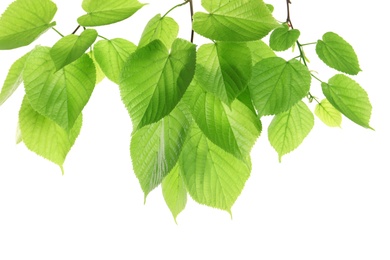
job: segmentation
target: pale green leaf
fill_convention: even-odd
[[[86,53],[80,58],[57,72],[54,63],[51,58],[50,53],[50,48],[44,47],[36,47],[31,53],[27,60],[23,75],[24,84],[27,96],[32,107],[41,114],[49,118],[68,131],[72,129],[73,125],[84,107],[87,103],[94,89],[96,78],[96,72],[93,62]]]
[[[93,51],[87,53],[88,55],[92,60],[94,64],[96,72],[96,81],[95,85],[96,85],[102,81],[106,76],[102,70],[99,64],[96,60]]]
[[[22,142],[23,140],[21,131],[20,126],[20,124],[18,120],[16,131],[15,138],[16,145],[17,144],[18,144]]]
[[[281,157],[297,148],[302,142],[312,129],[314,125],[314,117],[312,113],[306,105],[306,104],[300,101],[291,108],[291,109],[285,112],[276,115],[271,122],[268,129],[268,138],[271,144],[277,152],[279,156],[279,161],[281,161]]]
[[[119,84],[120,75],[125,64],[131,55],[137,48],[134,44],[129,41],[119,38],[109,40],[102,40],[98,42],[94,45],[94,55],[102,70],[107,77],[109,79],[115,83]]]
[[[122,77],[120,83],[121,97],[130,114],[133,123],[134,129],[156,122],[170,113],[180,100],[192,80],[195,68],[195,45],[187,41],[180,39],[175,39],[170,54],[165,45],[159,40],[154,41],[144,47],[139,49],[130,57],[123,70]]]
[[[300,35],[300,31],[296,29],[291,29],[286,25],[283,26],[278,28],[277,28],[271,33],[270,38],[270,45],[269,45],[273,50],[278,51],[284,51],[288,49],[294,45],[298,39]]]
[[[50,54],[54,62],[56,69],[59,70],[69,64],[81,57],[95,41],[98,35],[96,30],[92,29],[86,29],[79,36],[72,34],[64,37],[57,41],[50,50]]]
[[[317,104],[314,112],[320,120],[328,126],[333,127],[339,127],[341,126],[342,118],[341,112],[336,109],[327,99],[323,99],[320,103]]]
[[[252,66],[251,55],[250,50],[245,43],[223,42],[219,42],[214,44],[207,44],[203,45],[199,48],[197,53],[196,76],[197,79],[206,90],[215,94],[219,98],[227,104],[230,104],[241,92],[245,90],[249,81],[251,76]]]
[[[267,8],[269,9],[271,13],[274,11],[274,6],[270,4],[266,4]]]
[[[19,123],[22,139],[28,149],[60,166],[63,172],[63,164],[67,155],[74,143],[78,135],[79,135],[82,123],[82,118],[81,114],[76,121],[72,129],[68,132],[46,117],[43,116],[34,110],[29,103],[27,97],[25,97],[22,104],[19,114]]]
[[[252,78],[248,85],[253,102],[260,116],[265,115],[277,114],[285,111],[289,109],[300,100],[307,95],[310,88],[311,78],[310,72],[308,70],[305,66],[295,59],[288,61],[278,57],[264,59],[259,62],[253,67]]]
[[[349,74],[354,75],[358,74],[361,70],[359,65],[358,58],[352,46],[340,36],[332,32],[328,32],[323,35],[322,40],[318,40],[316,47],[316,52],[320,59],[326,64],[330,67],[342,72]]]
[[[188,192],[196,202],[231,212],[231,208],[243,189],[244,185],[250,174],[251,166],[249,158],[244,161],[237,158],[231,154],[226,152],[209,140],[195,124],[193,124],[183,148],[183,150],[179,160],[184,181]]]
[[[82,5],[83,9],[88,13],[76,19],[81,26],[97,26],[106,25],[118,22],[127,19],[146,4],[142,4],[136,0],[83,0]]]
[[[260,61],[266,58],[275,57],[276,55],[270,47],[262,41],[260,39],[259,41],[255,41],[247,42],[247,45],[250,50],[252,58],[252,66],[253,66]]]
[[[371,115],[372,107],[367,94],[365,90],[356,82],[352,79],[342,74],[338,74],[329,79],[328,83],[322,83],[322,89],[324,94],[329,101],[334,107],[351,120],[357,124],[363,126],[363,127],[372,129],[369,123]]]
[[[154,40],[159,40],[164,43],[167,48],[169,49],[174,41],[177,37],[179,29],[179,27],[175,20],[169,17],[162,17],[159,13],[149,21],[144,30],[141,37],[138,48],[142,47],[146,45]]]
[[[0,50],[12,49],[28,45],[38,38],[43,33],[51,27],[55,25],[55,22],[51,22],[57,10],[56,6],[52,1],[46,0],[17,0],[10,4],[0,18]]]
[[[260,39],[267,35],[272,29],[276,28],[279,24],[273,17],[269,9],[262,0],[233,0],[229,1],[219,0],[202,0],[202,6],[210,13],[204,13],[198,12],[193,15],[193,27],[194,31],[203,36],[213,40],[224,41],[251,41]]]

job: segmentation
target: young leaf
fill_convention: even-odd
[[[246,88],[251,76],[252,64],[250,51],[245,43],[223,42],[219,42],[215,44],[206,44],[201,46],[198,50],[197,54],[196,77],[200,84],[208,91],[215,94],[220,99],[227,104],[229,104]]]
[[[92,29],[86,29],[79,36],[72,34],[64,37],[57,41],[50,50],[50,54],[55,64],[56,70],[59,70],[69,64],[81,57],[95,41],[98,35],[96,30]]]
[[[357,56],[352,46],[341,37],[333,32],[328,32],[323,35],[322,40],[318,40],[316,47],[316,52],[319,57],[324,63],[330,67],[342,72],[352,75],[356,75],[361,71],[358,60]]]
[[[317,104],[314,112],[322,122],[331,127],[340,127],[341,125],[342,120],[342,116],[340,112],[325,98],[318,104]]]
[[[363,126],[363,127],[372,129],[369,124],[371,113],[372,107],[367,94],[365,90],[356,82],[350,78],[342,74],[338,74],[329,79],[328,83],[322,83],[322,89],[324,94],[329,101],[334,107],[351,120],[357,124]]]
[[[95,67],[96,73],[96,81],[95,85],[96,85],[102,81],[106,76],[102,70],[99,64],[96,60],[93,51],[87,53],[88,55],[92,60]]]
[[[252,58],[252,66],[253,66],[260,61],[266,58],[275,57],[276,57],[276,55],[270,47],[262,41],[260,39],[259,41],[255,41],[247,42],[247,45],[250,50],[250,51]]]
[[[12,49],[28,45],[36,39],[49,28],[55,25],[55,22],[51,22],[57,10],[56,4],[49,0],[17,0],[10,4],[0,18],[0,50]]]
[[[300,100],[307,95],[310,88],[311,76],[307,68],[295,59],[288,61],[278,57],[264,59],[257,63],[253,68],[252,78],[248,85],[252,98],[254,104],[260,116],[265,115],[277,114],[285,111],[289,109]]]
[[[81,114],[76,121],[72,129],[68,132],[63,129],[51,120],[43,116],[34,110],[29,103],[27,97],[25,97],[22,104],[19,114],[19,122],[21,133],[23,143],[24,142],[28,149],[60,166],[63,173],[63,164],[67,155],[74,143],[78,135],[79,135],[82,123],[82,118]]]
[[[149,21],[144,30],[141,37],[138,48],[140,48],[157,39],[164,43],[169,50],[173,42],[177,38],[179,27],[175,20],[169,17],[162,17],[159,13]]]
[[[164,179],[162,182],[162,191],[165,201],[171,212],[176,222],[176,218],[184,209],[186,205],[187,201],[187,191],[183,180],[181,174],[181,169],[178,163],[171,171]]]
[[[96,78],[96,72],[93,62],[86,53],[79,59],[58,71],[57,71],[49,53],[51,48],[45,47],[36,47],[31,53],[27,60],[23,75],[24,84],[27,96],[32,107],[41,114],[51,119],[67,131],[71,130],[76,120],[87,103],[94,89]]]
[[[97,26],[106,25],[118,22],[127,19],[145,5],[135,0],[83,0],[82,7],[87,13],[77,19],[78,23],[82,26]]]
[[[183,150],[179,160],[182,172],[182,175],[188,191],[192,198],[199,203],[231,212],[231,207],[239,196],[250,173],[251,167],[249,157],[244,161],[237,158],[231,154],[226,152],[209,140],[195,124],[193,124],[183,148]]]
[[[297,148],[301,144],[304,139],[310,132],[314,125],[314,116],[306,105],[306,104],[300,101],[290,109],[291,110],[276,115],[269,125],[268,132],[268,138],[271,144],[277,152],[279,156],[279,161],[281,161],[281,157]]]
[[[14,93],[19,86],[23,80],[22,75],[25,65],[25,63],[27,59],[30,52],[29,52],[14,62],[12,66],[10,68],[2,88],[0,92],[0,106]]]
[[[151,191],[160,184],[163,179],[173,168],[177,162],[190,124],[188,115],[182,105],[179,104],[170,114],[156,123],[147,125],[133,132],[130,148],[134,171],[140,183],[146,197],[149,193]]]
[[[272,29],[276,28],[279,24],[273,17],[270,11],[262,0],[233,0],[229,1],[219,0],[202,0],[202,6],[209,12],[208,14],[199,12],[195,13],[193,17],[193,27],[194,31],[203,36],[213,40],[222,41],[249,41],[258,40],[267,35]]]
[[[120,75],[125,64],[128,59],[131,55],[137,48],[134,44],[129,41],[119,38],[109,40],[102,40],[98,42],[94,45],[94,56],[96,59],[107,78],[114,82],[114,83],[119,84]]]
[[[286,25],[283,26],[278,28],[277,28],[271,33],[270,38],[270,46],[273,50],[278,51],[284,51],[288,49],[295,44],[298,39],[300,35],[300,31],[296,29],[291,29]]]
[[[131,116],[134,128],[137,129],[149,124],[156,122],[165,116],[169,114],[178,103],[192,80],[195,68],[195,45],[187,41],[180,39],[174,41],[170,54],[165,46],[160,40],[156,40],[133,53],[124,67],[120,83],[121,97]]]

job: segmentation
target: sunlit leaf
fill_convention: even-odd
[[[266,58],[275,57],[276,55],[270,47],[262,41],[260,39],[259,41],[255,41],[247,42],[247,45],[250,50],[252,58],[252,66],[253,66],[258,62]]]
[[[333,127],[339,127],[341,126],[342,118],[341,112],[336,109],[327,99],[323,99],[320,103],[317,104],[315,109],[315,113],[320,120],[328,126]]]
[[[273,50],[278,51],[284,51],[288,49],[294,45],[298,39],[300,35],[300,31],[296,29],[291,29],[286,25],[283,26],[278,28],[277,28],[271,33],[270,38],[270,46]]]

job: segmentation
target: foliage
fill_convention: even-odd
[[[130,151],[133,168],[146,198],[149,193],[161,184],[164,198],[175,219],[185,207],[188,194],[197,202],[229,212],[244,186],[251,172],[250,153],[263,128],[260,120],[266,116],[274,117],[268,127],[268,139],[280,158],[299,146],[314,126],[314,116],[308,104],[316,101],[314,114],[328,126],[341,126],[342,115],[361,126],[370,128],[371,105],[366,92],[355,80],[344,74],[355,75],[361,71],[357,55],[350,44],[334,32],[326,32],[321,39],[313,43],[302,44],[299,40],[301,32],[293,27],[289,9],[290,1],[286,0],[288,14],[285,23],[278,22],[272,15],[273,7],[260,0],[202,0],[204,9],[194,13],[192,0],[188,0],[173,7],[167,13],[155,15],[147,24],[137,45],[123,38],[108,39],[98,34],[98,26],[113,24],[129,18],[146,4],[133,0],[83,0],[82,7],[86,13],[77,19],[78,25],[72,34],[64,36],[53,27],[56,23],[52,20],[57,10],[56,4],[49,0],[15,0],[2,14],[0,20],[0,50],[9,50],[29,45],[50,28],[62,36],[52,47],[34,46],[11,66],[0,93],[0,106],[6,101],[23,82],[25,94],[19,113],[18,142],[23,142],[30,150],[59,165],[62,171],[66,157],[81,130],[83,109],[88,102],[96,84],[106,77],[119,87],[122,100],[129,113],[133,127]],[[304,49],[314,45],[319,59],[338,73],[326,82],[319,79],[309,68]],[[179,24],[168,14],[171,10],[188,4],[193,22],[191,40],[178,39]],[[323,94],[322,101],[310,93],[313,82],[319,81]],[[299,51],[298,56],[287,59],[278,56],[277,52],[295,48]],[[198,46],[194,44],[194,33],[209,39],[208,43]],[[269,34],[269,44],[264,43]]]

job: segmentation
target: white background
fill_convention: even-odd
[[[354,78],[367,90],[373,105],[371,124],[377,131],[368,130],[353,124],[344,117],[342,129],[329,128],[317,119],[313,130],[301,146],[278,163],[277,155],[268,142],[265,130],[252,151],[253,168],[251,176],[233,208],[233,219],[225,212],[196,204],[190,198],[186,209],[178,218],[178,226],[174,221],[162,197],[161,188],[151,192],[144,206],[142,191],[133,173],[129,153],[131,126],[127,112],[121,102],[117,86],[107,80],[98,85],[84,111],[84,123],[82,131],[66,161],[64,177],[57,166],[28,151],[23,144],[15,145],[15,133],[18,111],[24,92],[22,87],[0,109],[0,260],[25,259],[190,259],[259,259],[274,260],[297,259],[302,260],[337,259],[390,259],[390,227],[389,106],[389,74],[388,17],[386,1],[329,0],[325,1],[292,0],[291,12],[294,26],[301,31],[301,43],[316,41],[328,30],[338,33],[353,45],[359,57],[363,72]],[[98,28],[100,34],[108,38],[123,37],[137,44],[144,25],[157,12],[164,13],[181,0],[150,0],[149,4],[128,20],[111,26]],[[55,18],[58,30],[68,35],[76,26],[76,18],[83,13],[79,1],[57,1],[59,10]],[[0,51],[0,82],[4,81],[9,65],[34,46],[30,46],[12,51]],[[313,45],[305,48],[310,61],[309,68],[319,72],[319,77],[325,81],[336,72],[317,61]],[[190,30],[188,5],[171,12],[181,26],[180,37],[189,39]],[[284,22],[286,13],[284,0],[269,0],[275,7],[275,17]],[[51,45],[60,38],[52,30],[38,40],[36,44]],[[311,89],[314,95],[321,97],[321,88],[315,81]],[[12,1],[0,0],[0,12]],[[197,35],[194,42],[199,45],[205,41]],[[292,58],[294,54],[288,51],[279,55]],[[266,117],[264,126],[270,122]]]

